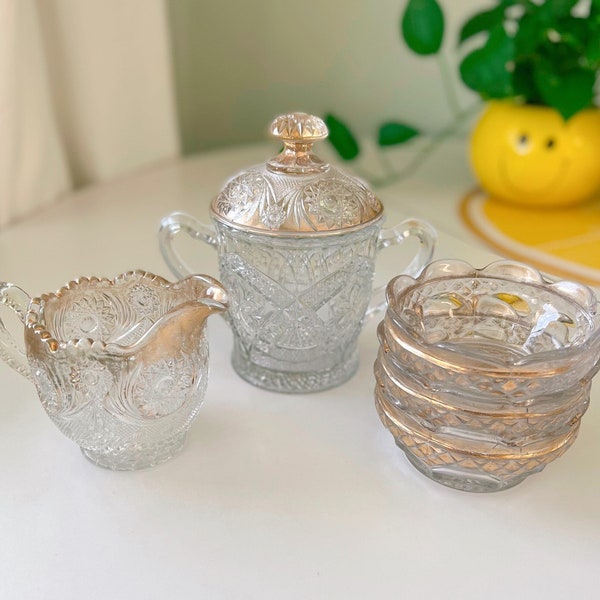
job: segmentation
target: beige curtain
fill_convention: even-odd
[[[164,0],[0,0],[0,228],[55,201],[74,187],[105,181],[178,154],[179,150],[166,15]]]

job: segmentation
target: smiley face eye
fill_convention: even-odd
[[[525,133],[521,133],[516,137],[515,142],[515,150],[519,153],[526,152],[529,148],[530,141],[528,135]]]
[[[546,148],[550,150],[551,149],[552,149],[556,146],[556,142],[554,138],[549,138],[546,142]]]

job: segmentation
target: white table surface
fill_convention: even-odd
[[[376,353],[375,319],[366,325],[360,337],[361,368],[355,378],[337,389],[312,395],[281,395],[256,389],[238,378],[228,362],[233,340],[222,318],[210,319],[211,370],[206,400],[181,455],[157,468],[136,472],[113,472],[93,466],[48,420],[30,383],[4,365],[0,365],[0,475],[0,599],[296,599],[431,598],[484,599],[529,598],[600,598],[600,399],[597,384],[577,442],[563,457],[513,489],[493,494],[471,494],[448,489],[425,478],[411,466],[380,423],[374,408],[372,366]],[[112,183],[77,192],[46,211],[0,232],[0,279],[16,283],[34,295],[53,290],[80,275],[112,275],[138,267],[172,278],[159,252],[155,234],[161,217],[175,210],[185,210],[208,221],[208,203],[228,176],[273,154],[273,143],[208,154],[146,170]],[[392,225],[404,216],[426,216],[441,232],[435,257],[458,257],[481,267],[494,257],[464,231],[455,215],[457,199],[473,184],[460,144],[438,152],[408,180],[379,191]],[[378,256],[378,278],[384,282],[401,269],[401,260],[392,248]],[[217,275],[216,252],[195,242],[198,271]]]

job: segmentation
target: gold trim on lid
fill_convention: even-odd
[[[212,204],[211,209],[214,217],[239,229],[285,235],[340,232],[371,223],[382,215],[383,208],[377,197],[359,180],[326,163],[312,153],[313,143],[327,137],[328,131],[324,121],[318,117],[299,112],[279,116],[272,122],[270,130],[273,135],[281,139],[284,147],[280,154],[264,164],[247,169],[230,179]]]

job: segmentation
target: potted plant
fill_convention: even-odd
[[[525,205],[554,206],[573,204],[589,199],[600,189],[600,111],[595,105],[595,88],[600,67],[600,0],[497,0],[493,5],[471,16],[460,29],[458,48],[462,55],[459,70],[461,81],[485,101],[484,111],[473,129],[470,147],[471,165],[482,187],[494,198]],[[437,0],[408,0],[402,13],[400,25],[401,37],[410,50],[421,56],[441,55],[444,35],[444,12]],[[378,141],[381,148],[405,142],[418,134],[417,129],[400,123],[386,123],[380,129]],[[352,136],[346,125],[331,115],[326,118],[332,129],[331,141],[339,152]],[[455,122],[463,119],[465,112],[455,109]],[[455,123],[451,123],[437,138],[452,130]],[[445,83],[449,83],[448,73],[443,73]]]

